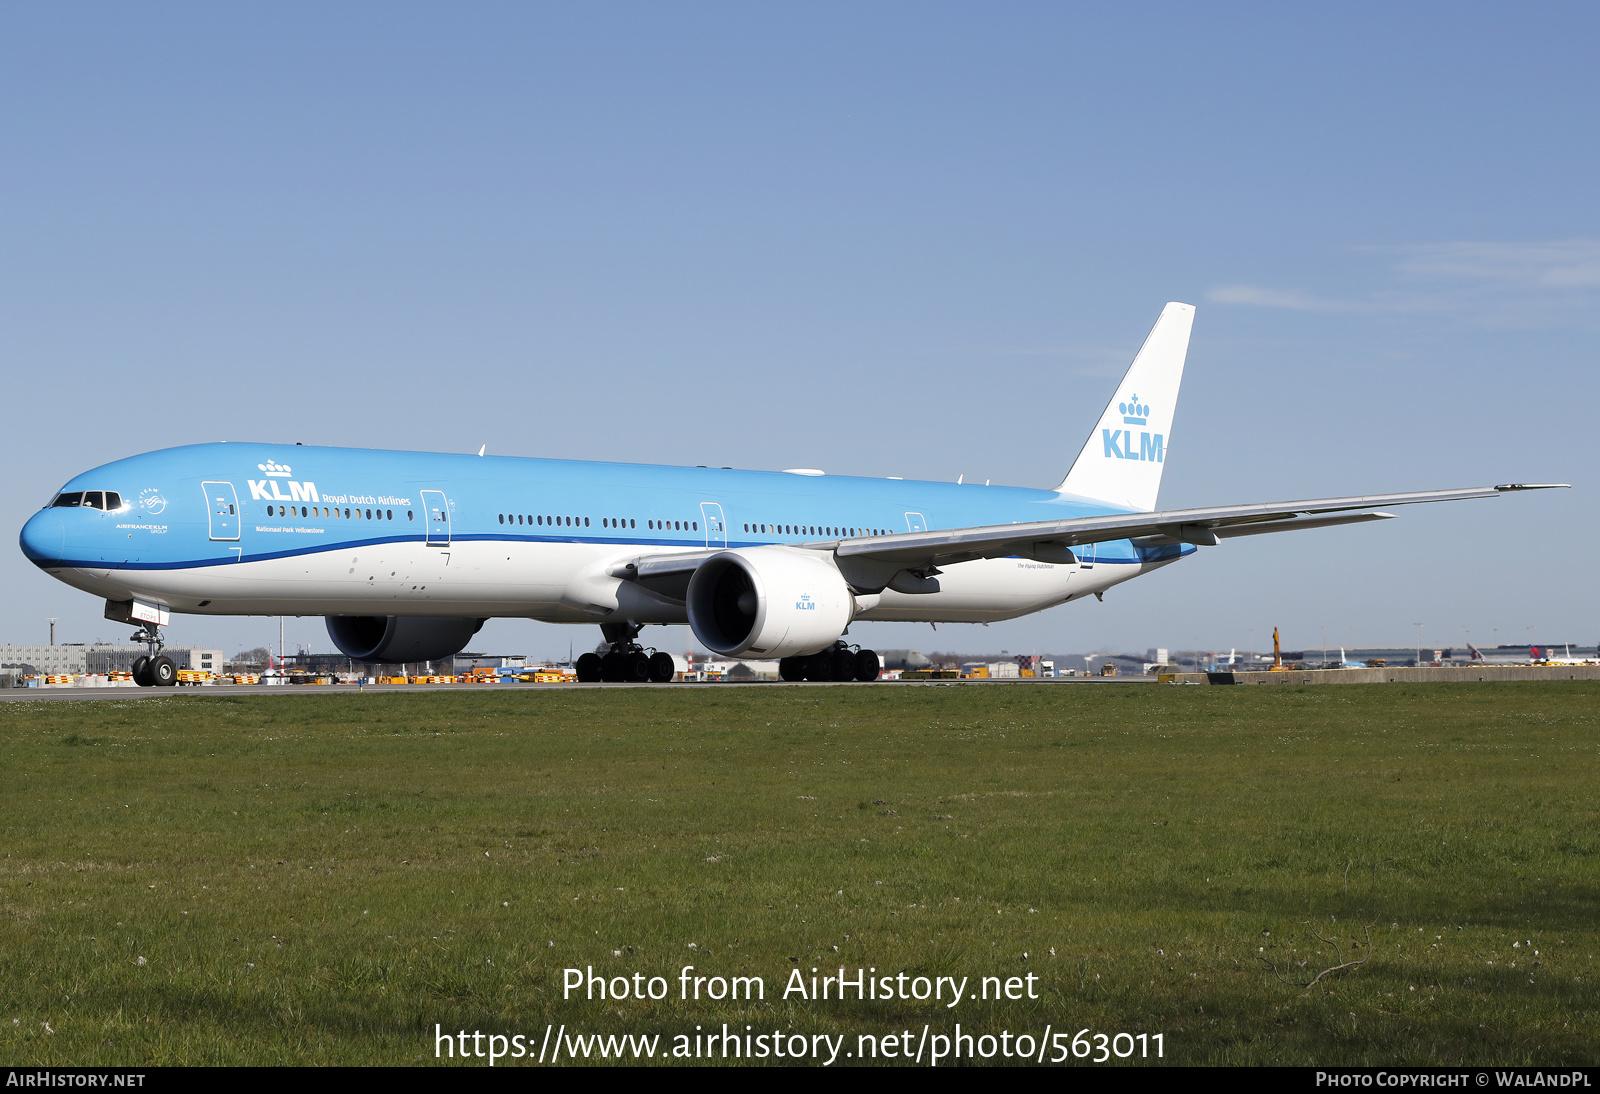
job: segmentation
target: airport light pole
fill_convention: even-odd
[[[50,645],[53,647],[56,643],[56,628],[57,618],[52,617],[48,619],[50,636]]]
[[[1423,623],[1414,623],[1417,629],[1416,652],[1416,666],[1420,668],[1422,663],[1420,655]]]

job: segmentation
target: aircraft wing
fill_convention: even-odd
[[[1381,506],[1495,497],[1507,492],[1563,487],[1567,484],[1511,484],[1496,486],[1132,513],[896,534],[794,544],[795,549],[832,552],[852,586],[880,589],[894,579],[897,587],[909,592],[939,567],[977,559],[1016,556],[1062,564],[1075,562],[1072,546],[1127,539],[1144,548],[1183,543],[1212,546],[1227,538],[1390,519],[1392,514],[1375,511]],[[672,599],[683,599],[694,570],[718,549],[642,556],[611,568],[611,576],[637,581]],[[895,578],[903,571],[915,576]]]
[[[838,541],[833,549],[842,564],[849,560],[896,565],[902,569],[925,569],[976,559],[1017,555],[1052,562],[1068,562],[1071,546],[1129,538],[1142,547],[1187,543],[1210,546],[1231,537],[1385,519],[1391,515],[1374,511],[1377,507],[1497,496],[1510,491],[1550,488],[1563,484],[1513,485],[1415,492],[1121,514],[959,529],[937,530]]]
[[[686,598],[689,582],[702,562],[719,552],[719,548],[696,551],[641,555],[613,566],[609,570],[610,576],[636,582],[656,593],[673,600],[681,601]]]

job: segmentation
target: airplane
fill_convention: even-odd
[[[1565,654],[1556,654],[1552,647],[1547,646],[1542,649],[1538,647],[1530,647],[1530,660],[1536,664],[1557,665],[1577,665],[1591,663],[1591,659],[1586,658],[1582,655],[1572,655],[1570,644],[1565,644]],[[1597,649],[1597,655],[1600,655],[1600,649]]]
[[[555,459],[224,442],[177,447],[115,461],[73,477],[21,529],[21,550],[47,574],[106,601],[106,618],[135,625],[149,652],[134,665],[142,686],[170,686],[177,670],[160,651],[172,615],[323,615],[334,646],[367,664],[423,662],[453,656],[492,616],[600,626],[607,653],[583,655],[575,666],[580,681],[670,681],[672,658],[638,643],[642,627],[688,623],[698,641],[718,656],[776,659],[785,680],[874,680],[881,674],[877,653],[846,641],[856,621],[987,622],[1014,618],[1094,595],[1235,537],[1389,519],[1379,507],[1476,498],[1564,484],[1511,485],[1167,510],[1155,508],[1196,309],[1167,303],[1064,479],[1053,490],[840,475],[807,468],[767,471],[567,461]]]
[[[1349,659],[1345,648],[1341,646],[1339,657],[1336,662],[1324,661],[1323,668],[1354,669],[1371,667],[1365,661]]]

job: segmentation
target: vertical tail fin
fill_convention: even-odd
[[[1073,465],[1057,491],[1099,501],[1134,511],[1154,511],[1194,317],[1194,305],[1168,302]]]

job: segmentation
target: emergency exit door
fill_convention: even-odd
[[[451,543],[451,522],[449,504],[444,493],[438,490],[422,490],[420,494],[425,517],[427,522],[426,537],[426,545],[445,546]]]
[[[721,506],[717,503],[701,502],[701,507],[706,536],[706,546],[712,549],[727,548],[727,531]]]
[[[236,491],[232,482],[202,482],[208,508],[210,536],[211,541],[238,541],[240,537],[240,523]]]

